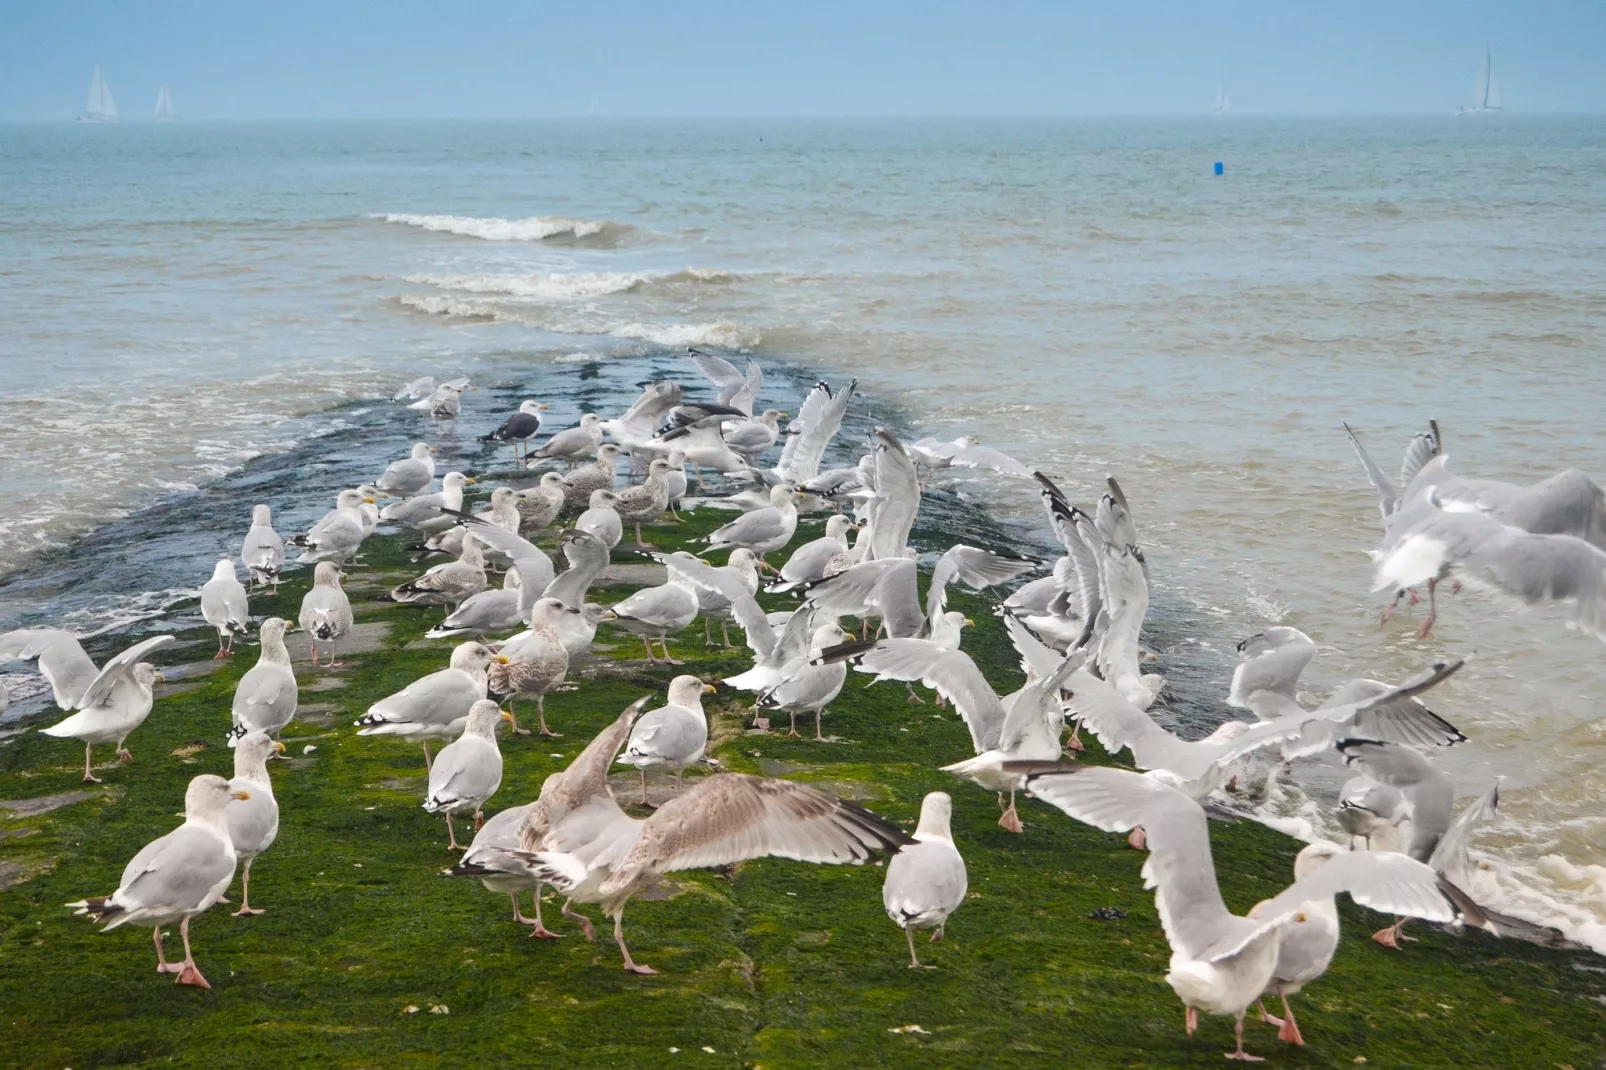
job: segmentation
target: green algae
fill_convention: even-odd
[[[664,971],[654,979],[625,975],[610,939],[588,945],[548,902],[547,922],[566,939],[533,942],[510,919],[507,901],[470,881],[446,878],[443,823],[419,808],[425,770],[416,744],[356,736],[350,722],[375,700],[442,666],[452,641],[422,639],[442,611],[365,600],[357,619],[388,625],[379,647],[332,673],[297,663],[306,702],[325,708],[285,731],[290,758],[271,769],[283,816],[279,840],[254,868],[259,918],[235,919],[215,908],[192,925],[196,954],[214,989],[181,989],[155,974],[145,929],[100,934],[61,904],[112,889],[126,859],[173,824],[188,777],[232,768],[223,739],[233,687],[255,651],[184,681],[129,741],[138,761],[108,770],[85,799],[41,815],[0,811],[0,860],[23,876],[0,894],[0,1005],[8,1032],[0,1064],[20,1066],[428,1066],[474,1062],[592,1066],[759,1065],[1218,1066],[1231,1041],[1230,1022],[1208,1018],[1195,1038],[1184,1036],[1181,1007],[1162,979],[1169,953],[1139,874],[1141,854],[1034,801],[1023,800],[1024,837],[1000,830],[994,797],[937,770],[969,752],[969,733],[952,713],[907,702],[905,689],[856,676],[824,717],[829,743],[745,730],[745,696],[711,696],[716,757],[729,769],[795,777],[866,795],[878,811],[911,825],[925,791],[954,795],[954,835],[969,865],[971,898],[949,923],[947,941],[921,950],[937,970],[909,971],[902,937],[880,911],[881,867],[832,868],[761,859],[726,871],[677,874],[666,897],[634,901],[626,914],[634,954]],[[1330,973],[1294,1001],[1308,1045],[1295,1050],[1252,1022],[1248,1046],[1280,1066],[1596,1066],[1606,1045],[1606,978],[1592,956],[1415,927],[1421,941],[1393,954],[1366,939],[1383,919],[1345,904],[1346,937]],[[562,739],[504,738],[505,778],[492,809],[526,801],[628,702],[686,670],[711,678],[746,668],[747,653],[705,646],[697,627],[670,643],[684,670],[602,658],[575,668],[576,689],[551,696],[547,715]],[[1226,900],[1240,912],[1287,884],[1297,843],[1243,821],[1211,828]],[[77,746],[27,732],[0,745],[0,795],[16,800],[79,790]],[[965,645],[1000,689],[1018,684],[1014,657],[986,602],[960,592],[950,602],[978,621]],[[362,582],[413,571],[401,537],[375,537],[368,547]],[[708,509],[651,535],[670,550],[728,518]],[[310,576],[301,572],[252,610],[292,617]],[[635,658],[637,642],[602,628],[613,657]],[[206,658],[211,638],[195,631],[179,658]],[[1102,907],[1120,907],[1125,918],[1093,920]],[[607,602],[629,589],[599,590]]]

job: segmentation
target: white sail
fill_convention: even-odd
[[[1458,110],[1462,114],[1477,114],[1502,110],[1499,89],[1492,70],[1492,53],[1486,45],[1486,53],[1478,68],[1470,104]]]
[[[91,122],[108,123],[117,121],[117,110],[108,85],[104,79],[97,63],[95,68],[84,114],[80,121]]]
[[[168,89],[165,85],[160,88],[154,114],[155,120],[159,122],[174,121],[177,117],[174,111],[172,100]]]
[[[1230,100],[1224,85],[1220,85],[1218,88],[1213,109],[1214,113],[1221,114],[1230,110]]]

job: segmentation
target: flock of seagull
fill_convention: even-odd
[[[600,903],[628,971],[656,973],[632,958],[621,928],[625,904],[668,873],[772,856],[813,863],[858,864],[888,852],[883,903],[918,968],[917,930],[937,941],[966,894],[966,866],[952,835],[948,794],[927,794],[914,832],[804,783],[717,771],[685,784],[685,770],[708,764],[707,681],[676,674],[661,705],[633,702],[530,802],[482,818],[503,777],[498,724],[522,734],[515,702],[534,699],[538,733],[553,736],[544,705],[604,625],[640,638],[647,665],[679,666],[668,645],[702,617],[706,643],[740,630],[753,665],[721,683],[751,694],[755,727],[812,714],[815,732],[852,671],[933,690],[967,725],[975,753],[943,769],[996,795],[1003,829],[1024,832],[1015,799],[1023,791],[1100,830],[1129,832],[1173,953],[1165,978],[1183,1002],[1190,1036],[1202,1012],[1234,1018],[1240,1060],[1246,1013],[1254,1005],[1285,1041],[1304,1043],[1287,999],[1325,972],[1339,944],[1338,893],[1398,919],[1374,938],[1396,948],[1406,919],[1489,924],[1468,893],[1471,835],[1498,805],[1498,784],[1456,816],[1452,783],[1426,755],[1467,738],[1419,699],[1463,664],[1438,660],[1407,681],[1351,680],[1314,709],[1301,702],[1298,680],[1318,649],[1299,629],[1275,626],[1242,642],[1225,703],[1252,715],[1188,741],[1150,712],[1166,686],[1142,640],[1151,584],[1131,506],[1113,477],[1096,504],[1078,506],[1046,475],[971,438],[906,443],[878,428],[854,465],[822,467],[857,387],[814,383],[795,415],[755,408],[763,371],[694,350],[688,356],[714,387],[714,402],[688,401],[678,381],[653,381],[618,418],[589,413],[541,441],[546,405],[529,399],[484,441],[512,445],[516,462],[543,473],[531,487],[496,486],[478,512],[465,507],[466,473],[437,471],[434,448],[422,442],[369,483],[341,491],[328,515],[288,541],[276,534],[268,505],[254,505],[239,559],[220,559],[199,600],[224,658],[251,628],[250,590],[277,586],[290,549],[316,571],[296,621],[311,639],[311,662],[332,668],[355,623],[341,580],[373,530],[386,523],[416,532],[419,552],[449,558],[390,591],[393,600],[444,609],[430,637],[459,639],[445,666],[372,705],[356,722],[361,736],[398,736],[421,744],[428,778],[423,808],[444,817],[459,874],[511,899],[514,920],[543,938],[542,887],[563,897],[562,913],[594,940],[592,922],[574,906]],[[1379,495],[1385,535],[1375,555],[1377,587],[1400,599],[1426,585],[1432,627],[1442,580],[1524,602],[1562,601],[1573,625],[1606,640],[1606,503],[1593,481],[1573,471],[1528,487],[1451,476],[1437,425],[1411,439],[1397,484],[1352,440]],[[238,681],[227,735],[235,776],[198,775],[186,791],[184,823],[134,856],[114,893],[69,904],[110,927],[150,926],[160,970],[206,987],[190,949],[189,920],[222,899],[239,867],[245,916],[251,863],[274,843],[279,816],[266,766],[297,709],[297,677],[284,640],[289,620],[260,621],[258,663]],[[1289,889],[1240,916],[1229,912],[1217,887],[1204,804],[1263,750],[1278,764],[1329,751],[1357,770],[1334,815],[1352,843],[1313,842],[1298,853]],[[958,469],[1031,483],[1064,551],[1046,575],[1019,586],[996,606],[1026,679],[1015,692],[998,695],[963,646],[967,617],[946,607],[951,584],[981,591],[1019,579],[1037,565],[959,542],[935,557],[923,600],[912,532],[926,490]],[[97,668],[69,631],[34,629],[0,635],[0,662],[34,658],[68,718],[41,731],[85,744],[84,780],[94,782],[93,747],[112,745],[129,762],[125,741],[151,711],[158,672],[145,658],[174,638],[146,638]],[[725,492],[697,503],[740,510],[697,553],[649,551],[641,526],[671,519],[712,471]],[[588,600],[626,532],[664,568],[664,581],[607,606]],[[468,381],[421,379],[396,396],[438,419],[456,418]],[[626,811],[607,776],[616,763],[639,770],[644,819]],[[1113,755],[1128,751],[1135,771],[1072,761],[1086,729]],[[811,513],[827,513],[823,534],[772,563]],[[655,808],[647,790],[652,769],[675,777],[675,793]],[[1371,850],[1374,835],[1409,823],[1405,851]],[[161,929],[178,922],[184,960],[166,960]],[[797,601],[792,611],[765,612],[760,590]],[[456,815],[472,815],[476,834],[466,848],[457,840]],[[1281,999],[1280,1019],[1260,1001]]]

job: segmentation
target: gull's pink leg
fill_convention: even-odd
[[[252,916],[263,914],[264,909],[253,909],[249,907],[249,873],[252,860],[248,860],[244,865],[242,875],[242,907],[237,911],[232,913],[231,917]]]
[[[559,738],[561,734],[553,732],[548,728],[544,718],[544,695],[537,695],[539,727],[540,735],[544,737],[553,738]],[[524,734],[529,734],[528,730],[525,730]]]
[[[91,757],[92,753],[92,744],[86,744],[84,773],[83,778],[85,783],[102,783],[101,779],[96,777],[92,773]]]
[[[1404,589],[1400,589],[1396,593],[1393,599],[1383,612],[1380,619],[1380,626],[1385,626],[1395,613],[1402,596],[1406,593]],[[1412,594],[1413,605],[1417,601],[1414,591]]]
[[[531,734],[530,730],[523,728],[518,724],[514,707],[515,705],[515,696],[510,696],[508,700],[508,711],[512,718],[511,724],[512,730],[515,734],[522,734],[526,735]]]
[[[795,722],[796,711],[794,710],[790,711],[791,727],[788,735],[792,737],[798,737],[801,735],[796,731]]]
[[[910,969],[936,969],[936,966],[929,965],[920,963],[917,956],[912,928],[905,928],[906,936],[910,954]]]
[[[684,662],[671,657],[667,647],[667,640],[665,636],[659,636],[660,645],[663,651],[663,663],[677,666],[685,664]]]
[[[624,941],[622,933],[622,910],[615,916],[614,937],[620,949],[624,962],[624,967],[626,971],[645,976],[657,975],[659,971],[647,965],[635,963],[632,958]]]
[[[189,940],[188,927],[190,918],[186,917],[181,923],[180,930],[185,952],[185,958],[176,981],[177,984],[195,986],[210,989],[210,985],[202,975],[194,962]]]
[[[425,764],[426,762],[426,772],[430,772],[432,768],[432,764],[430,752],[428,746],[427,740],[422,742]]]
[[[158,961],[158,973],[180,973],[183,969],[183,964],[172,964],[165,961],[162,934],[159,926],[153,926],[153,935]]]
[[[1185,1010],[1185,1031],[1188,1036],[1193,1036],[1198,1027],[1198,1013],[1196,1008],[1189,1006]]]
[[[650,641],[647,636],[642,637],[647,654],[647,662],[649,665],[656,662],[656,656],[653,652]]]
[[[1080,752],[1086,750],[1079,738],[1080,724],[1079,720],[1073,727],[1072,731],[1067,740],[1066,746],[1070,750]]]
[[[1299,1046],[1303,1046],[1303,1039],[1285,995],[1281,995],[1284,1011],[1284,1018],[1278,1035],[1281,1040]]]
[[[449,850],[463,850],[462,846],[458,844],[455,838],[455,831],[452,812],[447,811],[445,816],[449,832]]]
[[[483,810],[476,810],[474,816],[474,829],[477,834],[483,826],[484,820]]]
[[[1146,849],[1146,832],[1141,825],[1133,828],[1128,838],[1128,843],[1131,848],[1141,851]]]
[[[1227,1053],[1225,1057],[1229,1060],[1251,1062],[1260,1062],[1265,1060],[1261,1057],[1252,1055],[1243,1050],[1243,1036],[1244,1018],[1240,1015],[1237,1020],[1235,1028],[1236,1044],[1235,1052]]]
[[[1403,935],[1403,927],[1406,921],[1405,917],[1398,917],[1394,925],[1373,934],[1374,941],[1386,947],[1397,950],[1401,939],[1410,940],[1414,939]]]
[[[1427,637],[1436,621],[1436,588],[1437,578],[1429,580],[1429,601],[1430,609],[1428,617],[1419,631],[1419,639]]]
[[[817,708],[815,713],[816,741],[825,741],[821,729],[821,709]]]
[[[639,772],[641,787],[641,804],[644,806],[650,806],[647,784],[647,780],[645,768],[639,768]]]
[[[1260,1019],[1263,1022],[1275,1026],[1281,1027],[1283,1023],[1283,1019],[1278,1018],[1269,1014],[1264,1006],[1263,1000],[1257,1000],[1257,1006]]]
[[[571,899],[566,899],[562,907],[561,913],[567,918],[579,924],[586,940],[591,943],[596,943],[594,927],[589,918],[573,910]]]
[[[533,921],[533,929],[529,934],[531,938],[554,939],[561,939],[561,936],[546,929],[542,920],[541,888],[539,884],[533,891],[533,897],[535,908],[535,917]],[[513,895],[516,919],[522,923],[531,924],[531,919],[523,917],[518,908],[517,893]]]
[[[1023,832],[1024,827],[1018,815],[1015,800],[1015,791],[1011,789],[1009,806],[1000,818],[999,825],[1007,831],[1018,833]]]

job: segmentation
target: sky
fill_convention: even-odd
[[[98,61],[126,119],[149,117],[160,85],[169,85],[180,115],[194,119],[539,118],[601,113],[629,117],[1150,114],[1208,112],[1219,84],[1227,86],[1234,111],[1248,113],[1443,113],[1466,101],[1487,43],[1508,111],[1606,112],[1606,2],[1399,1],[1099,3],[809,0],[805,2],[571,0],[563,4],[477,0],[427,4],[405,0],[284,0],[222,3],[137,0],[46,3],[0,0],[0,120],[65,120],[81,111]]]

